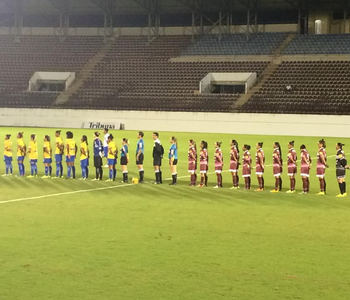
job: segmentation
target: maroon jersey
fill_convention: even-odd
[[[304,150],[301,150],[301,166],[303,167],[307,167],[309,166],[311,162],[311,158],[309,153],[306,149],[302,149]]]
[[[280,166],[281,164],[281,157],[279,149],[275,148],[277,149],[274,149],[273,154],[273,165],[277,165]]]
[[[200,164],[202,164],[207,165],[208,163],[208,154],[207,149],[201,149],[200,154]]]
[[[218,147],[215,151],[215,157],[214,155],[215,162],[216,167],[218,165],[222,165],[223,163],[223,154],[221,149],[219,148]]]
[[[248,150],[246,150],[243,155],[242,160],[243,165],[250,166],[252,162],[251,155]]]
[[[265,157],[263,149],[262,150],[261,148],[257,150],[256,155],[256,166],[260,166],[264,165],[265,161]]]
[[[323,163],[328,161],[327,160],[326,150],[324,148],[320,148],[317,154],[317,166],[325,166],[325,163]],[[323,156],[324,161],[324,162],[323,162],[322,158]]]
[[[239,155],[238,151],[236,147],[232,147],[230,153],[230,158],[231,162],[238,162],[239,160]]]
[[[197,162],[197,151],[195,147],[191,146],[189,149],[188,154],[188,160],[190,163]]]
[[[288,151],[287,160],[288,165],[295,165],[297,160],[297,154],[294,148],[292,148]]]

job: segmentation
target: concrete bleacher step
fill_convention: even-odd
[[[284,51],[290,44],[294,39],[296,35],[295,33],[290,33],[283,41],[275,50],[273,54],[274,57],[280,56]]]
[[[112,48],[113,46],[113,42],[109,41],[111,42],[106,43],[105,46],[100,49],[85,65],[81,70],[75,81],[73,83],[68,90],[68,91],[60,93],[56,100],[53,104],[55,106],[61,105],[67,102],[71,96],[75,94],[83,85],[84,83],[89,77],[92,73],[94,69],[99,63],[103,61],[107,54]]]

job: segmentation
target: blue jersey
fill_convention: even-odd
[[[96,157],[100,156],[100,152],[104,151],[103,150],[103,148],[101,140],[97,138],[98,139],[94,139],[93,145],[94,157]]]
[[[137,144],[136,153],[137,155],[140,149],[142,154],[144,153],[144,143],[143,139],[139,139],[138,143]]]
[[[174,159],[178,159],[178,153],[176,144],[172,144],[169,150],[169,159],[174,158]]]
[[[121,157],[126,157],[128,152],[128,145],[123,145],[121,149]]]

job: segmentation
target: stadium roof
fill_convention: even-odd
[[[14,12],[16,5],[21,4],[23,14],[55,14],[66,5],[68,5],[70,13],[75,14],[93,14],[103,12],[104,3],[109,2],[115,4],[115,14],[143,14],[148,12],[150,5],[156,6],[163,13],[187,13],[199,8],[202,1],[203,11],[212,12],[220,11],[221,6],[223,9],[230,7],[235,11],[244,11],[249,6],[257,5],[260,11],[269,10],[294,10],[301,6],[304,9],[326,10],[337,11],[341,10],[345,8],[350,8],[350,0],[0,0],[0,12],[3,14],[9,14]]]

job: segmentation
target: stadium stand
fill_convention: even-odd
[[[285,61],[280,65],[276,71],[254,95],[249,100],[240,110],[242,112],[265,113],[287,113],[310,114],[350,114],[350,90],[349,86],[350,78],[350,61],[322,61],[318,62],[306,61],[292,62],[294,61]]]
[[[246,34],[241,34],[223,35],[221,44],[219,44],[219,35],[207,35],[200,38],[187,49],[183,53],[183,55],[271,55],[274,51],[284,40],[289,33],[260,33],[250,37],[248,42]]]
[[[350,34],[328,34],[326,35],[297,35],[289,45],[284,51],[284,54],[290,55],[301,54],[350,54]]]
[[[57,72],[75,72],[78,74],[81,69],[87,62],[92,57],[98,52],[102,45],[102,38],[96,37],[72,37],[61,43],[56,36],[26,36],[22,37],[21,42],[17,43],[12,36],[0,36],[0,107],[51,107],[59,94],[54,92],[40,93],[26,92],[29,80],[35,71]]]
[[[239,95],[198,94],[199,82],[210,72],[256,72],[260,74],[266,67],[268,62],[184,62],[170,62],[169,58],[179,56],[184,48],[190,44],[190,37],[184,36],[161,36],[150,45],[146,46],[147,40],[143,37],[124,37],[118,38],[104,60],[96,66],[91,75],[81,88],[74,94],[64,106],[72,108],[90,108],[136,110],[201,111],[215,111],[220,112],[229,111],[233,103],[238,99]]]

